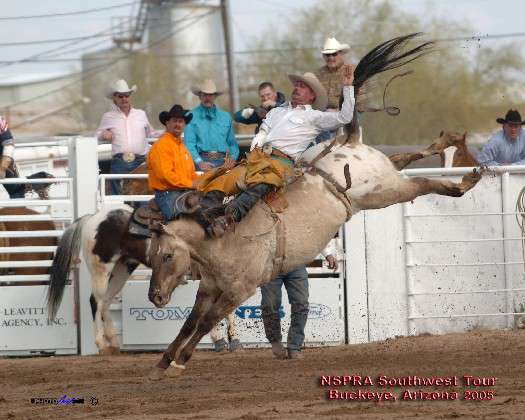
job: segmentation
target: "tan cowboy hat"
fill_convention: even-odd
[[[223,94],[223,92],[222,91],[218,91],[216,86],[214,82],[210,79],[205,79],[204,82],[197,86],[196,86],[191,87],[192,94],[193,93],[198,96],[202,93],[209,94],[214,94],[218,96]]]
[[[340,51],[344,54],[350,50],[350,46],[347,44],[342,44],[334,37],[332,38],[327,38],[324,44],[323,48],[321,52],[323,54],[332,54],[336,52]]]
[[[312,104],[312,108],[323,111],[326,109],[328,101],[327,93],[325,89],[318,79],[313,73],[308,72],[303,75],[297,75],[289,74],[288,77],[293,84],[297,81],[301,81],[308,85],[314,92],[316,97]]]
[[[131,94],[135,92],[137,90],[137,86],[133,85],[130,89],[127,82],[123,79],[119,79],[111,84],[108,88],[106,92],[106,96],[108,99],[112,99],[113,95],[116,93],[127,93]]]

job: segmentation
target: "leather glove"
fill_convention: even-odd
[[[250,118],[253,114],[254,113],[254,109],[252,108],[246,108],[242,110],[241,115],[242,117],[246,119]]]
[[[265,142],[267,135],[264,131],[261,130],[253,139],[251,144],[250,151],[254,150],[256,148],[262,148]]]

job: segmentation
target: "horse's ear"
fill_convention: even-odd
[[[444,131],[442,130],[439,135],[439,137],[442,137],[444,135]]]
[[[466,140],[467,132],[466,130],[463,135],[463,140]]]

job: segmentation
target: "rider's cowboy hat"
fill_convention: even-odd
[[[214,82],[210,79],[205,79],[200,85],[196,86],[192,86],[191,89],[192,93],[198,96],[202,93],[207,94],[214,94],[218,96],[224,93],[222,91],[218,91],[216,86]]]
[[[182,105],[176,104],[168,111],[162,111],[159,115],[159,120],[164,126],[170,118],[184,118],[186,125],[190,122],[192,118],[192,113],[188,113],[189,110],[183,109]]]
[[[113,95],[118,93],[125,94],[130,94],[134,93],[137,89],[137,85],[133,85],[130,89],[127,82],[123,79],[119,79],[111,84],[108,88],[106,92],[106,96],[108,99],[112,99]]]
[[[520,124],[522,125],[525,124],[525,121],[522,121],[520,113],[516,110],[511,109],[506,113],[505,118],[498,118],[496,119],[497,123],[503,124],[507,123]]]
[[[321,52],[323,54],[332,54],[337,52],[340,51],[344,54],[350,50],[350,46],[347,44],[342,44],[334,37],[332,38],[327,38],[324,44],[323,48]]]
[[[315,99],[311,106],[315,109],[323,111],[326,109],[328,101],[328,97],[325,89],[316,76],[312,73],[307,72],[303,75],[299,75],[289,74],[288,77],[292,84],[298,81],[301,81],[308,85],[313,91],[315,94]]]

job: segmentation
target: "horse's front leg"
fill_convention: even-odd
[[[209,310],[216,299],[217,292],[209,289],[205,287],[201,280],[193,308],[176,338],[168,347],[159,362],[150,374],[150,379],[156,380],[161,379],[164,375],[165,370],[169,367],[172,362],[177,356],[182,348],[195,333],[200,322],[203,317]]]
[[[165,372],[166,376],[174,377],[180,375],[183,371],[187,362],[191,357],[196,346],[205,335],[210,332],[214,325],[230,313],[240,304],[250,296],[249,294],[236,296],[234,297],[230,294],[222,293],[207,313],[203,317],[198,324],[197,329],[185,345],[179,352],[175,359],[171,362],[169,367]]]

